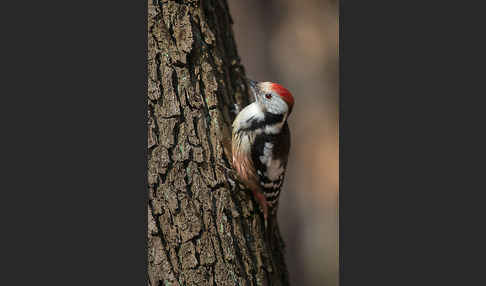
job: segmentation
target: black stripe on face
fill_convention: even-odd
[[[259,120],[253,117],[253,116],[249,118],[246,122],[250,122],[250,126],[246,128],[242,129],[239,130],[241,131],[246,131],[253,130],[265,127],[267,125],[273,125],[282,122],[284,118],[284,114],[275,114],[268,112],[264,112],[264,118],[263,120]]]
[[[271,125],[282,122],[284,118],[284,115],[282,114],[275,114],[268,112],[264,112],[265,116],[265,121],[267,121],[269,125]]]

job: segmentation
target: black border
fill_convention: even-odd
[[[484,45],[477,35],[483,34],[484,20],[481,9],[464,3],[415,1],[340,1],[340,263],[340,285],[483,285],[485,279],[478,267],[482,262],[474,261],[471,256],[482,259],[484,236],[477,233],[485,221],[476,211],[483,208],[483,200],[473,196],[484,189],[484,176],[479,175],[484,157],[484,139],[480,139],[484,132],[484,104],[478,102],[485,94],[484,81],[480,80],[484,69]]]
[[[2,266],[1,285],[147,285],[146,213],[146,109],[147,1],[133,1],[17,2],[2,3],[2,69],[5,73],[1,84],[2,104],[2,165],[3,173],[1,182],[2,200]]]

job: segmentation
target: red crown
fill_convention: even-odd
[[[279,94],[282,99],[286,102],[289,108],[289,110],[291,110],[294,104],[294,100],[292,95],[287,89],[280,85],[276,83],[272,83],[272,85],[271,86],[273,90]]]

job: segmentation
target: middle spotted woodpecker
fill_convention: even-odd
[[[268,82],[257,82],[249,80],[249,85],[256,100],[240,111],[233,122],[232,139],[232,157],[233,165],[241,181],[250,189],[262,208],[266,226],[268,216],[276,214],[280,192],[284,179],[290,146],[290,134],[287,119],[292,110],[294,99],[290,92],[279,84]]]

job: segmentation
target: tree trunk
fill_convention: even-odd
[[[248,102],[248,95],[243,68],[238,57],[231,27],[232,23],[226,0],[186,1],[148,0],[148,182],[149,188],[148,217],[148,276],[150,285],[289,285],[283,254],[283,243],[277,226],[271,230],[264,231],[262,212],[250,192],[237,182],[231,168],[231,124],[234,117],[234,106],[244,107]]]

